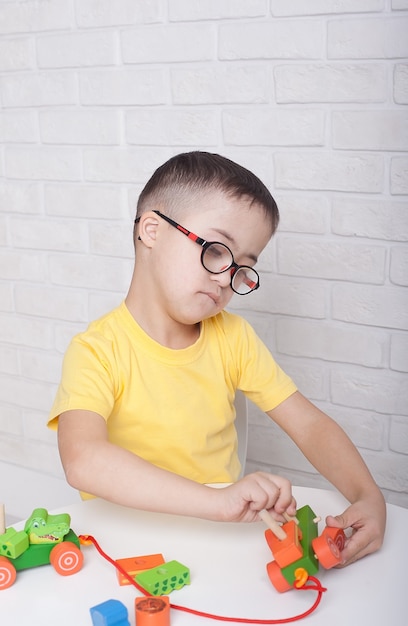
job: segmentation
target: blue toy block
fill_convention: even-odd
[[[130,623],[128,619],[128,612],[123,603],[117,600],[111,599],[100,604],[90,608],[90,612],[93,624],[93,626],[130,626]]]

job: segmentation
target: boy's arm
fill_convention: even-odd
[[[342,564],[348,564],[378,549],[382,544],[385,530],[386,512],[384,497],[372,477],[365,463],[354,445],[339,425],[305,398],[302,394],[296,392],[268,414],[291,438],[315,468],[339,490],[351,504],[341,515],[327,517],[326,523],[331,526],[354,529],[342,553]]]
[[[286,511],[290,515],[295,515],[296,505],[292,495],[290,482],[285,479],[263,472],[256,472],[223,489],[214,489],[155,466],[129,451],[109,442],[106,422],[98,413],[82,410],[73,410],[60,414],[58,426],[58,442],[61,459],[68,483],[73,487],[118,504],[140,509],[167,513],[180,514],[220,521],[253,521],[259,519],[258,512],[266,508],[278,519],[283,519],[280,515]]]

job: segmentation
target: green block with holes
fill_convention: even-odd
[[[182,588],[185,585],[190,584],[190,572],[188,568],[177,561],[173,560],[137,574],[135,578],[136,582],[153,596],[167,595],[174,590]]]
[[[313,575],[318,571],[319,567],[312,545],[312,540],[318,536],[318,529],[317,524],[313,521],[316,516],[310,506],[306,505],[297,510],[296,516],[299,521],[299,526],[302,532],[302,538],[300,542],[303,550],[303,556],[291,564],[281,569],[281,573],[292,586],[296,578],[294,573],[297,568],[304,568],[308,573],[308,575]]]

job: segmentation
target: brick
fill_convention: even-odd
[[[0,315],[0,341],[5,344],[35,348],[39,348],[46,350],[52,347],[52,329],[48,320],[41,320],[29,317],[16,317],[15,313],[4,313]]]
[[[393,247],[391,250],[390,277],[391,283],[402,286],[408,286],[408,248],[399,246],[401,247]],[[408,296],[407,294],[406,303],[408,306]]]
[[[323,152],[293,153],[275,153],[275,189],[302,189],[378,193],[382,192],[384,184],[384,165],[382,156],[363,154],[359,155],[353,154],[348,155],[322,151]]]
[[[121,68],[114,71],[104,70],[85,70],[79,74],[79,84],[80,102],[85,105],[116,106],[165,104],[167,99],[166,94],[167,83],[164,69],[139,69]]]
[[[11,34],[40,31],[56,30],[73,27],[73,15],[71,3],[69,3],[64,0],[31,0],[23,2],[2,2],[2,18],[0,22],[0,34]]]
[[[76,80],[73,73],[60,73],[48,72],[34,73],[29,74],[23,73],[2,76],[2,101],[4,107],[30,107],[64,105],[71,105],[76,104],[77,94]]]
[[[49,354],[43,352],[45,351],[25,350],[20,351],[21,367],[21,374],[28,379],[35,381],[49,382],[57,385],[59,383],[61,374],[61,359],[59,355]]]
[[[229,24],[221,24],[219,28],[219,58],[223,60],[266,59],[316,59],[321,58],[324,48],[325,30],[323,21],[307,21],[303,20],[293,21],[275,20],[277,21],[251,22],[240,22]]]
[[[54,432],[47,428],[44,428],[44,412],[32,410],[28,408],[24,408],[22,412],[22,416],[24,427],[24,437],[29,440],[32,440],[46,444],[48,443],[54,450],[56,436]],[[56,375],[60,370],[60,364],[55,362],[54,367]],[[56,477],[56,471],[54,467],[53,476]],[[49,361],[49,366],[52,367],[52,360]],[[56,389],[56,384],[51,383]]]
[[[21,440],[24,436],[24,432],[22,420],[22,412],[20,408],[15,406],[7,405],[9,406],[3,406],[2,411],[0,414],[0,430],[2,434],[2,439],[6,440],[7,436],[11,436],[14,440],[17,436]]]
[[[408,157],[394,157],[391,159],[390,186],[391,194],[399,194],[404,195],[408,194]]]
[[[161,109],[140,108],[126,112],[126,139],[129,144],[148,145],[191,146],[195,148],[197,145],[206,146],[216,146],[218,142],[218,112],[211,110],[193,110],[181,108]]]
[[[384,102],[387,97],[387,80],[385,68],[382,64],[338,64],[334,65],[317,63],[302,65],[295,64],[287,65],[279,65],[274,68],[275,95],[277,103],[311,103],[315,102],[344,103]]]
[[[194,69],[171,69],[171,80],[173,99],[174,104],[216,104],[231,103],[235,104],[244,103],[257,103],[268,102],[268,73],[265,66],[239,66],[222,64],[214,67],[198,67]]]
[[[216,32],[211,26],[199,24],[177,25],[168,24],[164,25],[147,26],[121,31],[121,44],[122,56],[124,63],[164,63],[209,61],[215,59],[216,45]]]
[[[250,3],[245,0],[234,0],[234,3],[227,0],[218,0],[216,3],[211,0],[200,0],[200,2],[192,2],[189,0],[169,0],[169,20],[175,21],[215,20],[248,17],[261,17],[265,16],[267,9],[265,0],[252,0]]]
[[[16,179],[43,180],[69,180],[73,181],[81,179],[81,158],[79,150],[69,147],[61,147],[27,147],[23,148],[15,147],[8,147],[5,152],[6,162],[6,173],[8,177]]]
[[[271,9],[272,15],[283,17],[284,16],[293,16],[302,15],[307,16],[323,14],[344,13],[354,13],[375,12],[383,10],[384,6],[384,0],[310,0],[306,3],[302,0],[271,0]]]
[[[408,117],[404,111],[355,111],[333,112],[332,117],[332,125],[333,147],[343,149],[379,150],[400,151],[408,149]]]
[[[7,242],[7,231],[6,220],[4,216],[0,217],[0,246],[6,246]]]
[[[5,250],[0,253],[0,279],[5,280],[14,280],[39,281],[43,280],[44,275],[46,268],[44,256],[42,253],[35,254],[31,252],[9,250]]]
[[[105,290],[108,286],[112,291],[125,293],[129,287],[133,266],[133,261],[114,258],[95,257],[74,254],[68,255],[61,254],[49,256],[49,272],[51,282],[57,285],[79,288],[101,289]]]
[[[79,144],[112,145],[119,144],[121,139],[120,134],[120,115],[118,111],[93,110],[59,111],[43,111],[39,113],[39,118],[41,138],[44,143],[59,144]]]
[[[38,285],[34,286],[20,285],[15,285],[15,309],[18,314],[37,316],[43,318],[50,318],[56,320],[76,321],[87,321],[87,302],[88,296],[86,292],[73,291],[69,289],[59,289],[54,286],[44,286]]]
[[[86,224],[73,220],[54,220],[39,218],[12,218],[10,221],[10,234],[13,247],[18,248],[25,248],[42,250],[79,251],[85,251],[87,248],[87,231]]]
[[[391,489],[396,492],[406,492],[408,487],[408,465],[405,458],[400,455],[390,452],[383,452],[381,456],[376,453],[363,452],[363,457],[367,465],[372,471],[374,479],[382,490],[387,489]]]
[[[43,203],[41,189],[40,185],[36,183],[31,183],[7,181],[0,184],[0,211],[13,214],[18,213],[37,214],[41,212]]]
[[[35,468],[35,472],[43,472],[52,476],[56,476],[56,468],[60,468],[61,464],[56,445],[50,445],[42,442],[25,440],[21,437],[17,440],[14,438],[0,439],[0,457],[3,462],[8,462],[13,465],[18,465],[22,467]],[[32,389],[32,393],[38,393],[38,390]],[[43,412],[48,410],[44,407]]]
[[[369,367],[384,367],[386,350],[388,346],[388,335],[380,332],[375,333],[371,330],[365,330],[357,328],[352,329],[331,323],[314,322],[305,320],[288,318],[277,320],[277,348],[280,353],[298,357],[304,357],[346,363],[352,363]]]
[[[403,454],[408,455],[408,419],[401,417],[402,418],[393,417],[391,420],[389,442],[389,446],[391,450]]]
[[[72,185],[56,184],[46,184],[44,188],[44,207],[47,215],[65,217],[87,219],[93,219],[98,218],[109,219],[128,218],[128,214],[124,190],[118,187],[114,187],[101,184],[93,186],[82,183]]]
[[[19,38],[17,39],[3,39],[0,43],[0,71],[18,71],[31,69],[33,66],[33,61],[34,57],[33,50],[34,46],[32,40],[27,38]]]
[[[226,144],[247,145],[278,146],[314,146],[323,145],[325,140],[325,115],[323,111],[317,110],[296,111],[292,110],[262,109],[250,107],[246,109],[232,109],[224,111],[222,115],[222,124],[224,140]]]
[[[0,115],[0,138],[3,143],[33,143],[37,142],[39,138],[37,118],[34,111],[3,111]]]
[[[407,291],[403,288],[383,286],[373,286],[342,284],[337,284],[332,286],[332,298],[333,318],[338,320],[371,326],[408,330],[408,312]]]
[[[331,398],[334,403],[367,410],[373,410],[380,414],[391,414],[408,415],[408,408],[406,401],[408,390],[408,380],[406,375],[394,372],[390,374],[381,369],[377,370],[356,367],[352,370],[350,365],[347,370],[338,370],[332,374],[331,383]]]
[[[408,19],[402,16],[395,18],[386,18],[382,16],[375,19],[351,19],[333,20],[328,23],[328,57],[334,59],[372,59],[403,58],[408,56],[408,39],[406,35],[408,31]]]
[[[106,256],[122,257],[130,259],[134,259],[133,230],[133,226],[129,220],[129,224],[106,222],[94,222],[89,225],[89,231],[90,249],[91,253]]]
[[[80,27],[87,28],[92,28],[123,25],[131,25],[139,23],[144,24],[152,23],[162,21],[163,6],[161,0],[150,0],[146,2],[134,2],[134,0],[115,0],[115,4],[110,0],[75,0],[75,13],[77,22]]]
[[[276,195],[275,199],[278,205],[280,214],[279,228],[279,232],[294,232],[316,234],[323,234],[327,231],[327,227],[329,214],[329,199],[323,196],[305,194],[303,195],[290,195],[286,196]]]
[[[37,63],[40,68],[66,68],[73,67],[106,66],[115,65],[117,60],[117,41],[114,33],[110,32],[76,32],[67,34],[49,35],[43,37],[37,37],[36,43],[37,51]]]
[[[391,335],[391,342],[390,365],[392,369],[402,372],[408,372],[408,335],[406,334],[395,333]]]
[[[380,284],[384,281],[385,271],[386,249],[380,246],[369,244],[351,244],[339,242],[335,240],[312,241],[302,240],[297,237],[281,237],[278,243],[278,271],[283,274],[337,280],[348,280],[354,282]]]
[[[352,237],[363,237],[393,241],[408,241],[408,207],[406,203],[383,200],[367,200],[352,198],[334,198],[332,210],[332,230],[335,234]]]
[[[14,300],[12,288],[12,284],[4,283],[5,284],[0,283],[0,311],[12,311],[14,308]]]
[[[100,149],[96,150],[88,149],[83,152],[84,167],[84,178],[88,181],[113,182],[128,182],[133,184],[137,182],[145,183],[155,169],[171,156],[166,149],[161,148],[156,150],[129,148],[125,150]]]
[[[401,104],[408,104],[408,65],[404,64],[397,64],[394,69],[394,99],[396,103]]]

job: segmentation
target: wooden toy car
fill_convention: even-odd
[[[70,518],[69,514],[49,515],[46,509],[36,508],[25,523],[24,530],[18,531],[10,527],[0,534],[0,590],[10,587],[14,582],[18,571],[50,563],[59,574],[65,576],[76,573],[81,569],[83,562],[83,555],[80,549],[79,539],[70,526]]]
[[[265,537],[275,559],[267,565],[267,571],[270,581],[279,592],[284,592],[294,587],[298,588],[303,586],[310,575],[314,575],[319,570],[319,562],[325,569],[329,569],[340,563],[341,558],[340,554],[345,542],[345,535],[342,529],[326,527],[318,537],[317,517],[310,507],[306,505],[297,511],[296,518],[289,521],[277,528],[272,524],[265,532]]]

